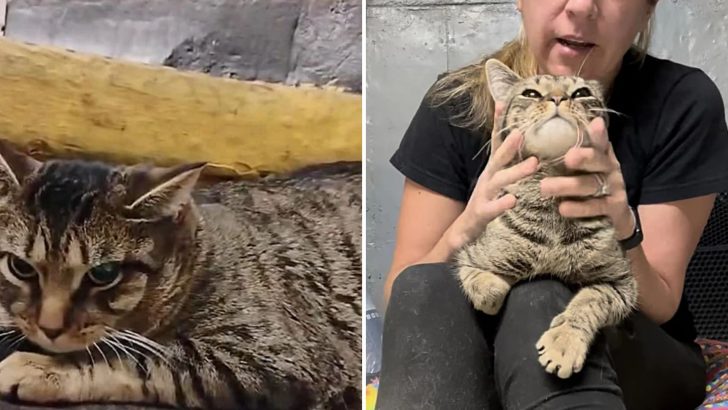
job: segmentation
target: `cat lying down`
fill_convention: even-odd
[[[117,167],[82,161],[50,161],[42,163],[22,154],[0,142],[0,306],[0,347],[7,355],[0,363],[0,397],[26,403],[131,403],[191,408],[228,409],[359,408],[361,401],[361,178],[360,169],[248,182],[219,183],[204,191],[194,191],[203,165],[156,168],[143,166]],[[192,195],[203,197],[211,204],[196,204]]]

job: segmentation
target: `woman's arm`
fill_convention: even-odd
[[[641,205],[638,210],[644,236],[642,244],[628,252],[633,274],[637,277],[639,297],[638,302],[640,311],[655,322],[661,324],[669,320],[676,312],[681,299],[687,266],[699,240],[714,203],[715,195],[711,194],[694,198],[657,204]],[[629,211],[626,192],[620,166],[606,134],[606,128],[602,119],[596,119],[590,125],[590,135],[593,141],[594,148],[573,148],[564,159],[568,168],[605,174],[611,194],[601,197],[593,197],[578,201],[564,200],[558,209],[565,217],[586,217],[606,214],[614,223],[617,239],[629,238],[635,227]],[[545,178],[542,182],[542,193],[549,196],[573,197],[578,196],[590,197],[596,190],[593,174],[574,177],[557,177]]]
[[[488,222],[515,205],[517,199],[511,194],[499,196],[502,188],[536,172],[538,161],[532,157],[510,167],[505,168],[516,157],[523,136],[517,131],[511,132],[502,142],[494,136],[499,134],[495,129],[491,138],[492,144],[491,154],[485,168],[479,177],[472,194],[467,204],[451,199],[406,179],[401,205],[393,261],[385,282],[384,295],[384,303],[388,303],[392,285],[398,274],[406,267],[414,264],[446,261],[453,252],[474,239],[483,232]],[[497,119],[503,108],[499,106],[495,109]]]
[[[437,193],[406,178],[404,185],[397,228],[394,252],[391,265],[385,282],[384,291],[385,304],[389,300],[392,284],[401,271],[408,266],[418,263],[441,262],[447,260],[454,250],[449,242],[445,233],[465,208],[465,204]]]
[[[644,237],[642,245],[628,251],[633,273],[638,280],[639,297],[638,301],[641,312],[660,325],[667,321],[676,313],[681,299],[687,267],[712,209],[716,195],[712,194],[704,196],[661,204],[643,205],[638,208]]]

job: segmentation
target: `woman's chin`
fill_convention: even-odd
[[[582,67],[583,58],[566,60],[562,58],[553,58],[552,61],[548,61],[543,67],[546,68],[541,70],[547,74],[558,76],[576,76],[577,74],[582,78],[590,80],[597,79],[599,76],[595,74],[591,68],[594,64],[593,57],[595,56],[590,56]]]

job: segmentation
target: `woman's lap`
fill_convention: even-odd
[[[485,409],[490,404],[497,403],[497,396],[487,386],[493,383],[491,366],[477,364],[492,360],[491,350],[480,327],[489,327],[479,322],[493,319],[476,313],[465,298],[457,282],[446,277],[442,265],[420,265],[401,274],[395,282],[392,289],[393,296],[385,314],[383,335],[382,364],[377,402],[377,408],[382,410],[399,409]],[[406,320],[407,324],[403,327],[399,320]]]
[[[535,342],[547,328],[553,316],[563,310],[572,294],[563,284],[548,279],[515,285],[502,310],[502,320],[474,311],[462,292],[454,275],[445,264],[429,264],[410,267],[395,281],[384,324],[383,359],[378,402],[378,409],[437,409],[444,408],[473,409],[498,409],[501,399],[509,409],[554,408],[618,408],[623,399],[630,409],[679,409],[678,402],[692,391],[691,405],[703,395],[704,368],[700,354],[675,340],[639,314],[625,323],[633,325],[634,331],[625,331],[622,327],[608,329],[595,340],[583,371],[564,381],[545,372],[538,362]]]

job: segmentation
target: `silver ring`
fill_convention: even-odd
[[[605,178],[601,173],[595,173],[594,176],[597,182],[598,186],[596,192],[592,195],[595,197],[601,197],[606,196],[610,194],[609,187]]]

